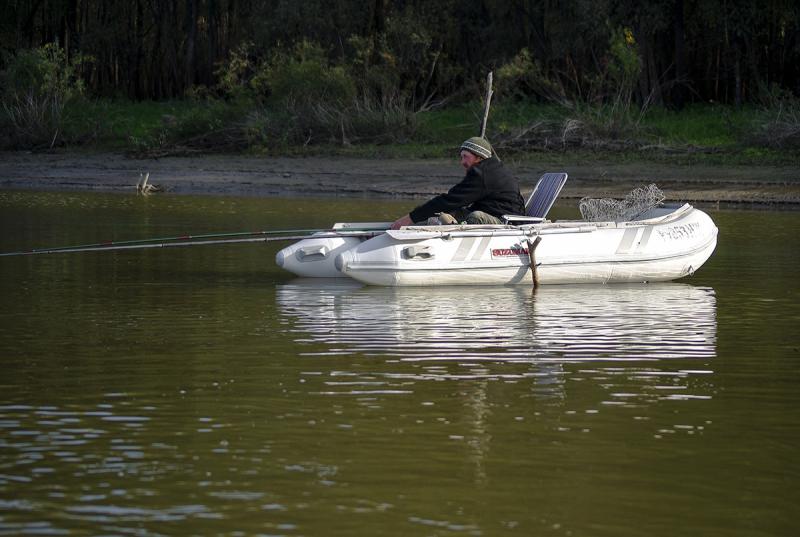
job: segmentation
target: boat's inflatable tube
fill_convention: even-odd
[[[390,223],[384,222],[367,222],[365,223],[337,223],[331,229],[339,235],[331,237],[331,232],[325,231],[316,233],[322,237],[312,237],[300,241],[280,250],[276,255],[275,261],[277,265],[301,277],[323,278],[328,277],[345,277],[334,266],[335,259],[341,253],[355,247],[368,238],[389,228]]]

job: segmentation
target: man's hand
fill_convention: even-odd
[[[401,227],[411,225],[413,224],[413,222],[408,214],[407,214],[394,222],[390,227],[390,229],[395,230],[399,229]]]

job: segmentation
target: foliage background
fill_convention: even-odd
[[[603,76],[611,76],[608,63],[614,61],[616,36],[623,31],[637,47],[641,67],[634,90],[636,98],[679,106],[696,100],[738,103],[758,98],[773,85],[796,94],[800,89],[800,4],[793,0],[748,1],[744,0],[656,0],[651,2],[592,0],[543,1],[523,0],[366,0],[290,0],[8,0],[0,12],[0,45],[6,54],[57,42],[70,58],[77,55],[94,58],[81,72],[91,94],[146,99],[178,97],[197,84],[212,87],[220,82],[219,68],[246,44],[249,57],[256,63],[266,60],[278,50],[291,50],[297,43],[315,43],[330,62],[365,76],[364,85],[375,91],[400,90],[420,102],[433,93],[442,97],[471,92],[487,71],[501,67],[524,52],[537,70],[523,92],[542,98],[552,97],[551,90],[566,98],[603,98]],[[540,86],[537,78],[545,78],[552,86]]]
[[[654,108],[677,111],[701,104],[768,109],[759,126],[747,129],[750,140],[767,144],[797,144],[798,97],[800,93],[800,1],[774,0],[757,3],[746,0],[655,0],[650,2],[597,0],[368,0],[7,0],[0,8],[0,61],[4,122],[12,131],[0,144],[19,146],[79,142],[108,136],[110,126],[97,106],[98,99],[141,101],[191,100],[202,105],[163,121],[160,132],[141,137],[128,133],[128,142],[149,147],[174,143],[239,147],[257,144],[273,146],[306,146],[331,142],[341,145],[415,141],[425,129],[420,114],[480,101],[485,73],[495,70],[497,96],[531,105],[555,105],[561,112],[535,126],[517,119],[498,128],[508,147],[547,147],[560,138],[562,147],[597,140],[643,138],[642,119]]]

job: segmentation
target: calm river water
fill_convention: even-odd
[[[0,535],[183,535],[432,536],[463,535],[759,537],[797,535],[800,494],[800,238],[800,212],[709,211],[721,230],[718,251],[694,277],[675,283],[651,285],[488,288],[388,289],[295,280],[272,263],[279,243],[0,258]],[[335,221],[391,220],[414,203],[358,200],[269,199],[18,192],[0,191],[0,250],[222,231],[326,227]],[[570,209],[556,209],[555,217],[574,216]]]

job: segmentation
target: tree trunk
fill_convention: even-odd
[[[639,89],[642,101],[654,104],[662,104],[663,101],[656,63],[654,49],[656,45],[654,36],[651,30],[647,28],[639,27],[637,33],[637,38],[640,45],[640,50],[641,69],[639,83]]]
[[[216,0],[208,0],[207,33],[207,53],[206,68],[203,77],[204,81],[208,84],[213,83],[213,74],[215,62],[219,56],[219,46],[221,23],[220,19],[222,11],[218,9]]]
[[[77,17],[77,0],[67,0],[66,5],[66,9],[61,24],[61,36],[60,36],[68,63],[71,59],[71,51],[74,47],[74,40]]]
[[[675,0],[674,23],[675,57],[675,83],[672,95],[674,106],[679,110],[685,106],[686,86],[687,81],[686,70],[685,44],[684,5],[684,0]]]
[[[741,62],[741,55],[738,44],[738,40],[734,42],[734,103],[737,108],[740,108],[742,104],[742,85]]]
[[[197,7],[196,0],[187,0],[186,5],[186,42],[184,72],[184,82],[186,88],[190,88],[195,83],[195,56],[197,32]],[[213,24],[210,20],[208,24]]]

